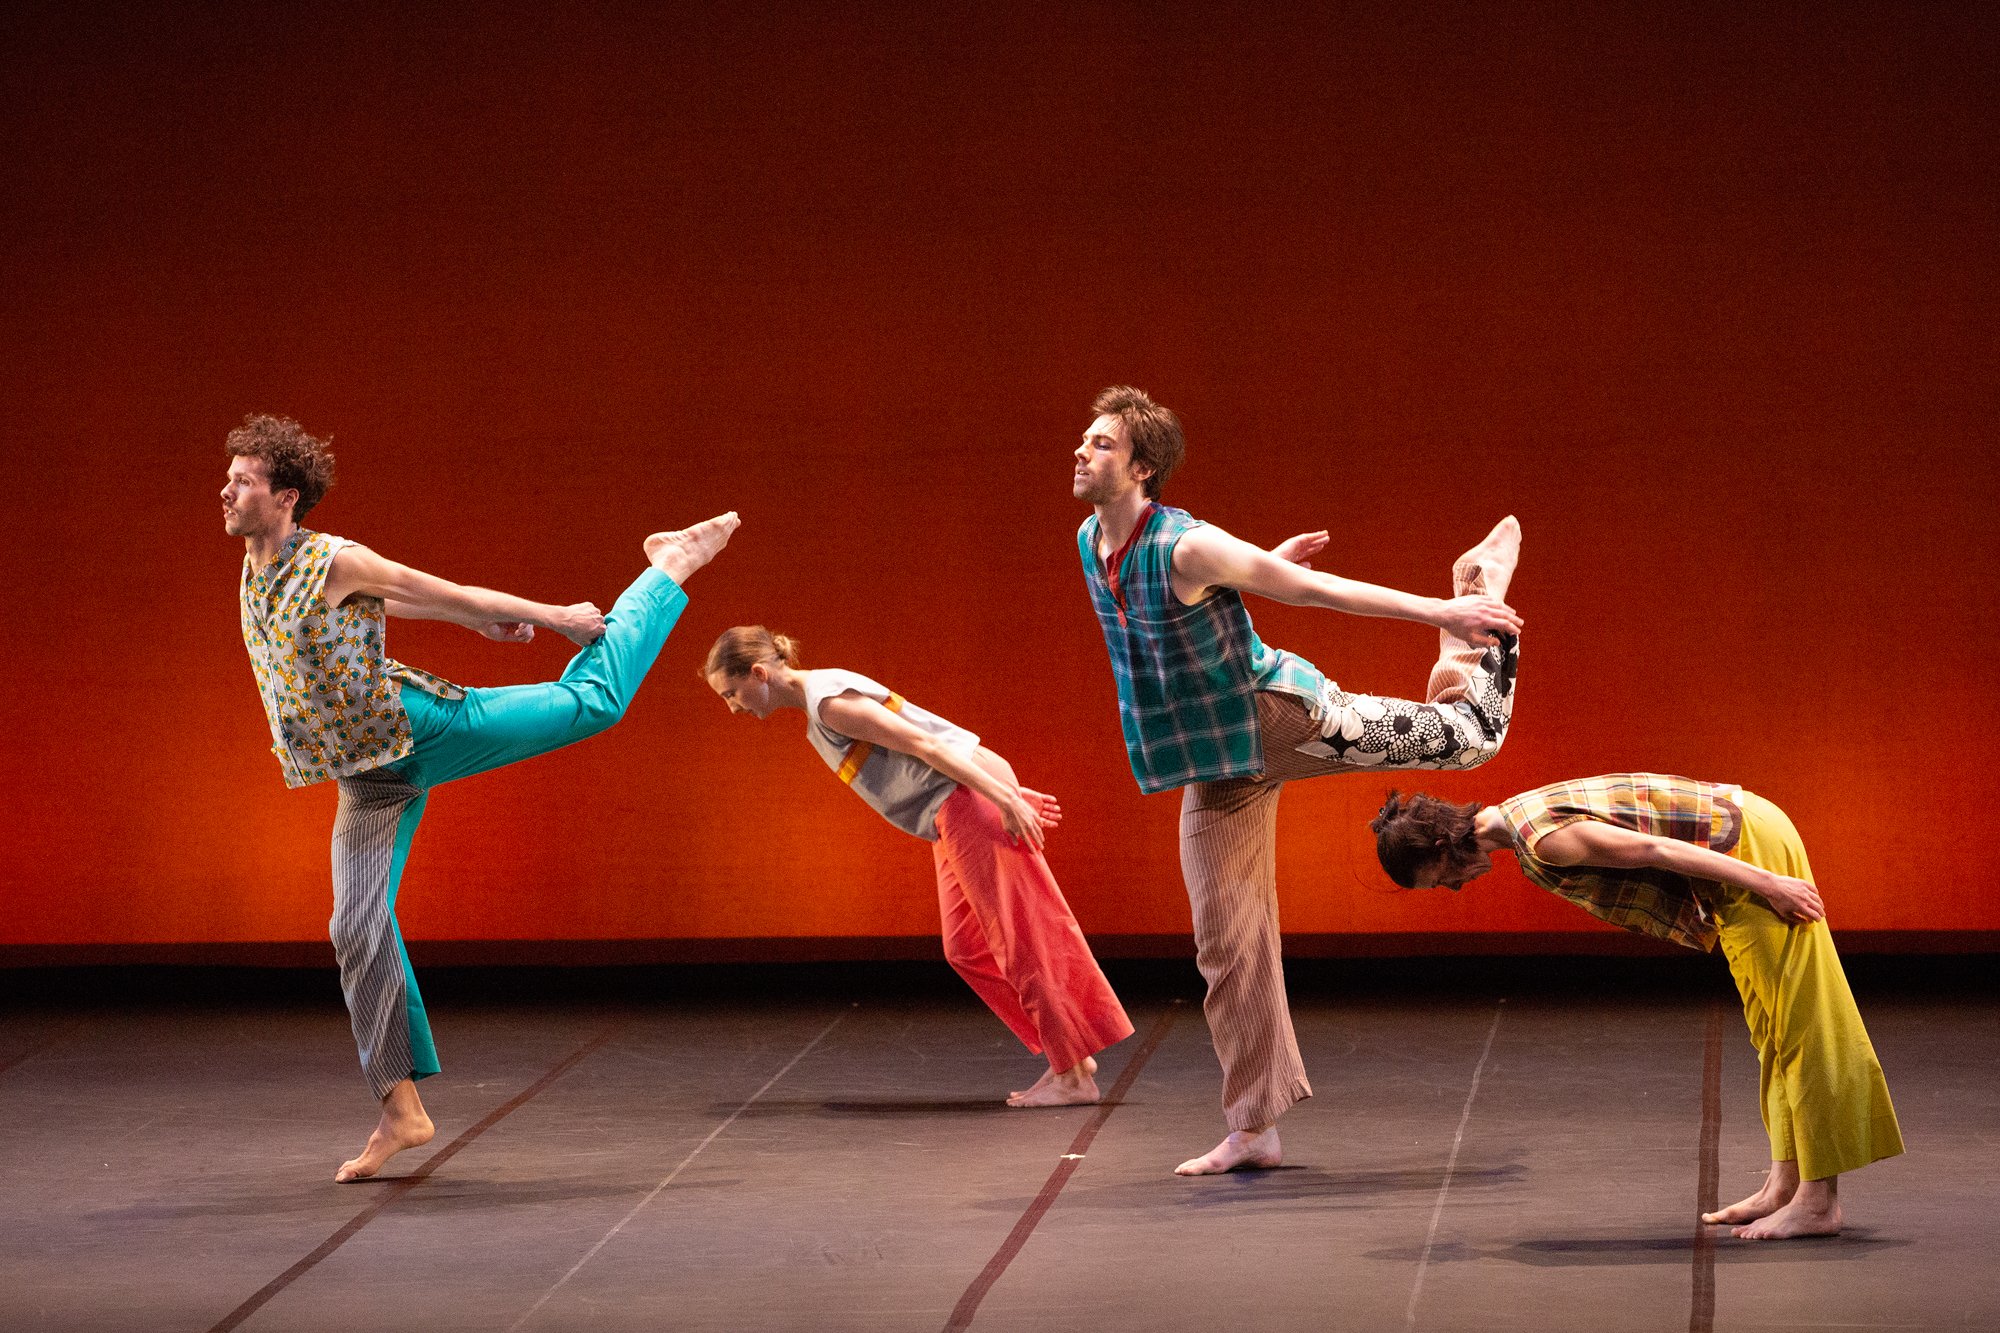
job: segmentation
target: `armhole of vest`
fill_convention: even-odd
[[[312,600],[323,608],[323,614],[330,616],[335,609],[325,598],[325,584],[331,573],[333,559],[344,546],[353,543],[330,534],[316,533],[307,542],[319,541],[324,542],[324,554],[313,590]]]
[[[1187,524],[1168,541],[1161,544],[1164,549],[1161,564],[1161,571],[1166,587],[1165,602],[1177,612],[1192,612],[1211,603],[1223,594],[1234,590],[1224,585],[1211,585],[1209,595],[1193,603],[1183,602],[1173,588],[1173,557],[1180,541],[1197,526],[1207,526],[1206,522],[1187,515]],[[1169,521],[1167,507],[1162,504],[1160,508],[1161,522]]]
[[[865,698],[873,697],[849,684],[843,684],[839,688],[823,692],[816,703],[809,695],[807,709],[810,725],[817,727],[825,735],[848,747],[863,743],[852,737],[837,731],[824,722],[818,711],[818,705],[852,691]],[[850,677],[858,674],[836,668],[821,668],[820,671],[835,671]]]

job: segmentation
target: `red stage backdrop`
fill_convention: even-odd
[[[239,548],[221,530],[222,435],[248,411],[283,412],[334,438],[341,480],[309,522],[445,576],[553,600],[610,600],[639,569],[642,534],[733,507],[745,518],[622,726],[580,748],[439,790],[408,870],[402,918],[416,940],[924,936],[937,925],[928,849],[874,818],[812,755],[797,716],[731,718],[694,674],[719,629],[758,620],[976,730],[1069,813],[1049,855],[1089,932],[1184,932],[1174,796],[1140,797],[1124,764],[1107,661],[1079,579],[1068,457],[1098,387],[1131,381],[1181,411],[1191,453],[1166,498],[1261,544],[1327,526],[1327,569],[1418,591],[1444,591],[1450,559],[1509,511],[1527,532],[1515,600],[1529,620],[1514,738],[1484,771],[1420,781],[1454,797],[1497,797],[1556,778],[1638,767],[1744,782],[1793,813],[1841,928],[1964,931],[2000,929],[1994,874],[1996,349],[1995,19],[1984,5],[1574,7],[960,7],[923,4],[840,16],[813,5],[558,15],[543,5],[446,16],[251,6],[170,17],[19,6],[5,17],[6,603],[4,945],[315,940],[324,935],[333,788],[283,788],[236,627]],[[1463,894],[1397,895],[1375,870],[1364,826],[1389,780],[1363,775],[1294,787],[1282,813],[1283,920],[1291,932],[1588,930],[1591,924],[1507,871]],[[1436,641],[1423,627],[1257,605],[1257,628],[1353,689],[1418,692]],[[566,645],[505,648],[444,625],[396,623],[392,653],[471,685],[552,677]]]

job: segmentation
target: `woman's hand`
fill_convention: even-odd
[[[482,635],[497,642],[510,643],[524,643],[531,642],[534,636],[534,626],[526,622],[516,621],[499,621],[484,624],[477,627]]]
[[[1770,877],[1771,883],[1760,892],[1775,913],[1784,921],[1795,923],[1825,920],[1825,913],[1823,903],[1815,887],[1807,881],[1775,874]]]
[[[1019,791],[1021,795],[1031,806],[1036,807],[1037,818],[1040,825],[1044,830],[1052,830],[1058,826],[1063,816],[1058,802],[1053,796],[1020,786]]]
[[[1002,818],[1004,830],[1014,840],[1024,840],[1037,849],[1043,848],[1045,838],[1041,812],[1044,808],[1039,802],[1032,800],[1024,789],[1015,788],[1003,794],[1005,799],[996,803]]]

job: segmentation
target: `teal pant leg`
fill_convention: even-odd
[[[689,600],[674,580],[650,570],[623,592],[606,618],[606,632],[598,642],[576,654],[556,682],[469,691],[463,700],[441,700],[413,686],[401,691],[417,747],[402,761],[340,781],[341,802],[334,833],[335,910],[332,934],[364,1069],[379,1099],[405,1077],[423,1079],[440,1068],[420,991],[394,915],[404,865],[431,787],[568,745],[604,729],[620,719]]]
[[[415,974],[394,915],[404,867],[426,800],[420,796],[407,810],[398,824],[391,862],[386,898],[389,931],[394,940],[404,979],[403,1009],[408,1038],[411,1077],[419,1081],[441,1071],[433,1037]]]
[[[567,746],[604,730],[621,718],[689,599],[677,583],[657,571],[648,570],[620,596],[607,616],[604,637],[576,654],[557,681],[540,684],[469,690],[462,701],[442,701],[411,687],[402,693],[417,741],[416,752],[396,766],[405,779],[424,789]]]

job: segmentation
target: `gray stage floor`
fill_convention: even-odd
[[[1697,1238],[1704,1144],[1725,1200],[1753,1189],[1767,1153],[1756,1119],[1754,1060],[1726,985],[1548,990],[1527,967],[1506,985],[1378,994],[1297,988],[1298,1032],[1319,1094],[1284,1120],[1284,1170],[1182,1181],[1169,1168],[1219,1137],[1218,1077],[1193,985],[1153,985],[1127,995],[1139,1032],[1104,1059],[1105,1089],[1130,1072],[1117,1105],[1021,1113],[997,1101],[1037,1071],[969,995],[943,986],[786,988],[759,996],[431,996],[448,1072],[422,1085],[440,1133],[380,1182],[335,1187],[329,1177],[373,1120],[337,1003],[252,995],[244,1001],[12,1002],[0,1038],[0,1321],[5,1329],[1043,1329],[1959,1329],[2000,1327],[2000,1006],[1989,989],[1863,989],[1863,1011],[1887,1071],[1912,1151],[1845,1180],[1850,1231],[1836,1240],[1767,1245]],[[1719,1117],[1702,1099],[1719,1074]]]

